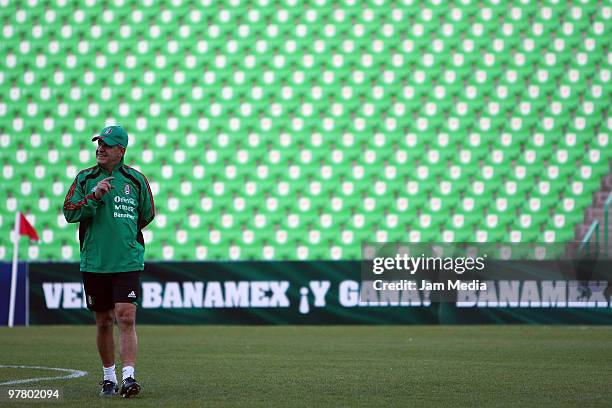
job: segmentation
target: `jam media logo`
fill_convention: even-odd
[[[129,195],[131,190],[129,184],[125,184],[124,187],[124,193],[125,195]]]

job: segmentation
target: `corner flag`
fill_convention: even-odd
[[[20,235],[27,235],[32,240],[40,240],[35,229],[27,220],[21,212],[17,212],[15,215],[14,236],[14,243],[13,256],[11,280],[10,297],[8,323],[8,327],[13,327],[14,323],[15,300],[16,296],[17,275],[18,246]]]
[[[35,240],[38,241],[39,239],[37,232],[34,228],[27,220],[25,216],[21,213],[19,213],[20,218],[19,227],[19,234],[28,236],[31,240]]]

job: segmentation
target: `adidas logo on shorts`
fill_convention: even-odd
[[[131,291],[128,295],[127,297],[130,298],[136,298],[136,295],[134,291]]]

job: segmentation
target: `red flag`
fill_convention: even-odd
[[[30,239],[38,241],[39,239],[38,235],[34,227],[30,224],[22,213],[20,213],[19,234],[28,236]]]

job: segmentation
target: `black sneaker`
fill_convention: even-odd
[[[140,386],[138,382],[133,378],[129,377],[125,379],[124,378],[120,392],[120,395],[125,398],[129,398],[129,397],[137,395],[140,391]]]
[[[102,388],[99,395],[105,397],[113,396],[117,394],[119,390],[117,384],[109,380],[104,380],[98,384],[102,385]]]

